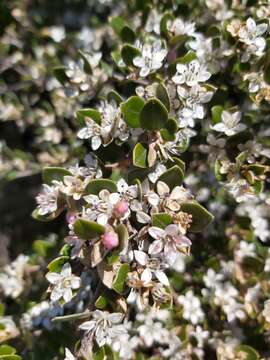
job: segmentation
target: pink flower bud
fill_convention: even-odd
[[[119,200],[121,201],[117,202],[115,206],[114,205],[113,213],[116,218],[121,218],[127,213],[129,209],[129,203],[123,200]]]
[[[73,224],[74,223],[76,219],[76,215],[75,214],[71,212],[67,212],[66,216],[66,220],[69,224]]]
[[[108,231],[106,232],[105,232],[102,238],[102,242],[105,248],[109,250],[111,250],[119,245],[119,239],[117,234],[113,231]]]

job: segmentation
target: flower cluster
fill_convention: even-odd
[[[28,1],[12,1],[2,9],[7,16],[0,33],[3,59],[0,63],[1,121],[3,136],[0,146],[1,185],[5,186],[3,193],[3,228],[0,233],[0,294],[0,343],[12,342],[25,358],[79,360],[94,359],[172,359],[265,359],[269,358],[270,302],[270,253],[267,247],[270,241],[269,138],[270,67],[269,62],[269,5],[263,1],[145,1],[117,2],[113,0],[80,0],[75,3],[30,5]],[[36,222],[25,222],[24,207],[35,192],[37,205],[32,215]],[[4,344],[0,349],[0,358],[5,355],[19,357],[13,348]],[[9,264],[9,253],[16,259]],[[39,192],[40,174],[43,184]]]

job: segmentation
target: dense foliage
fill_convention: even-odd
[[[270,359],[270,246],[270,192],[269,188],[270,154],[270,47],[270,4],[266,1],[242,0],[197,0],[65,1],[11,0],[0,5],[1,33],[0,88],[1,126],[0,159],[1,178],[0,289],[0,360],[28,359],[96,359],[135,360],[182,359]]]

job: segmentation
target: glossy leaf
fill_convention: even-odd
[[[117,192],[117,187],[115,183],[112,180],[108,179],[92,179],[94,180],[90,180],[86,187],[86,192],[89,194],[93,194],[98,195],[100,191],[105,190],[105,189],[112,193]]]
[[[128,272],[129,272],[130,268],[129,264],[122,264],[119,269],[113,283],[113,288],[117,293],[122,294],[127,276]]]
[[[179,186],[182,184],[184,178],[184,174],[180,167],[176,165],[175,165],[163,173],[158,179],[158,181],[160,181],[165,182],[169,187],[171,191],[174,187]]]
[[[77,219],[74,224],[74,231],[75,233],[79,238],[87,240],[88,239],[94,238],[101,235],[105,232],[105,227],[95,222],[84,219]]]
[[[133,128],[139,128],[140,126],[140,115],[141,111],[144,106],[145,102],[143,99],[138,96],[132,96],[126,101],[121,104],[121,111],[123,115],[123,118],[128,125]]]
[[[152,215],[152,225],[158,227],[162,228],[163,230],[167,226],[172,223],[172,218],[169,214],[165,213],[157,213]]]
[[[181,204],[181,211],[185,212],[192,215],[192,223],[189,229],[189,231],[194,232],[201,232],[205,227],[211,223],[214,217],[211,213],[198,203],[195,201],[192,201]]]
[[[147,149],[142,145],[143,144],[137,143],[134,148],[133,151],[133,164],[138,167],[142,168],[146,168],[147,166]]]
[[[142,128],[148,130],[159,130],[166,127],[166,125],[168,118],[168,112],[166,108],[161,102],[160,100],[154,98],[149,100],[148,100],[142,109],[140,115],[140,123]]]
[[[63,168],[57,167],[46,167],[43,169],[42,176],[43,182],[49,185],[51,185],[54,180],[58,181],[62,181],[65,175],[66,176],[71,175],[71,173],[67,170]]]

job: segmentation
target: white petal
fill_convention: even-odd
[[[148,256],[145,252],[136,250],[134,250],[134,256],[136,260],[140,265],[145,266],[147,263],[149,257]]]
[[[148,233],[155,239],[162,239],[166,234],[164,230],[158,227],[154,226],[148,229]]]
[[[88,321],[83,323],[79,326],[79,329],[89,332],[94,329],[96,325],[96,321],[90,320],[92,321]]]
[[[169,281],[167,276],[163,271],[157,270],[155,273],[156,278],[164,285],[169,287],[170,285]]]
[[[151,272],[147,267],[143,272],[141,276],[141,279],[146,286],[152,279],[152,274]]]
[[[93,150],[97,150],[100,147],[101,143],[101,138],[98,136],[93,136],[91,140],[91,145]]]
[[[150,244],[149,248],[148,253],[152,255],[152,254],[155,255],[160,253],[163,249],[163,241],[161,240],[155,240],[154,242]]]
[[[113,323],[116,324],[120,323],[121,322],[123,318],[123,314],[121,313],[113,313],[108,315],[108,320]]]
[[[168,185],[165,183],[161,181],[158,181],[157,184],[157,191],[160,196],[162,196],[166,194],[169,194],[170,193],[170,189]]]
[[[68,289],[65,289],[63,297],[65,301],[65,302],[69,302],[72,298],[73,296],[72,291],[69,287]]]
[[[64,277],[70,276],[72,274],[72,270],[70,265],[69,263],[65,263],[61,271],[61,275]]]
[[[60,281],[61,281],[62,278],[60,274],[58,273],[52,272],[50,272],[46,274],[46,278],[50,283],[55,285],[56,284]]]

